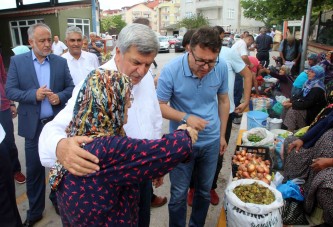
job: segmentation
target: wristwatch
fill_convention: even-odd
[[[186,124],[187,124],[187,120],[189,117],[191,115],[187,113],[183,118],[182,117],[181,123]]]

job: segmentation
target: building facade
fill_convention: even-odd
[[[216,25],[220,25],[227,31],[235,33],[241,33],[246,30],[252,33],[258,33],[260,27],[264,26],[263,22],[259,22],[252,19],[246,18],[243,15],[239,0],[181,0],[181,18],[188,17],[198,14],[200,14],[207,18],[212,26]]]
[[[99,5],[98,0],[95,0],[95,7],[92,7],[92,1],[90,0],[71,2],[64,0],[57,0],[57,4],[54,0],[50,0],[49,2],[39,3],[28,5],[13,5],[13,8],[1,9],[0,12],[0,21],[1,19],[0,29],[2,33],[0,40],[2,47],[2,55],[6,66],[9,65],[10,58],[13,54],[11,49],[19,45],[25,45],[29,46],[27,31],[30,25],[40,22],[47,24],[51,29],[53,35],[59,35],[60,40],[64,40],[67,27],[72,26],[80,27],[85,35],[89,36],[89,32],[93,31],[93,27],[97,28],[96,32],[99,32]],[[95,12],[92,11],[93,8],[97,8]]]

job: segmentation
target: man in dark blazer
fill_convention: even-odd
[[[20,55],[12,56],[7,77],[6,92],[8,98],[19,103],[18,112],[18,134],[25,138],[25,146],[27,185],[27,194],[29,202],[29,208],[24,226],[32,226],[42,218],[42,214],[45,207],[45,170],[40,161],[38,151],[38,139],[44,125],[53,119],[56,114],[63,108],[71,96],[74,86],[66,60],[58,56],[51,54],[52,37],[50,28],[46,24],[39,23],[31,26],[28,30],[29,43],[32,47],[32,51]]]

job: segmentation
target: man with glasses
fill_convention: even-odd
[[[190,226],[204,226],[210,202],[210,192],[216,168],[219,153],[225,153],[227,146],[225,139],[226,124],[228,120],[229,111],[228,84],[228,78],[227,66],[224,60],[218,58],[221,47],[221,41],[219,35],[213,28],[208,27],[204,27],[197,30],[191,38],[189,52],[174,59],[164,67],[159,79],[157,89],[157,93],[163,117],[170,120],[170,125],[169,130],[172,131],[181,124],[185,123],[199,131],[199,139],[193,147],[194,158],[190,162],[179,164],[175,169],[170,172],[171,190],[171,196],[169,204],[169,226],[186,226],[186,211],[187,207],[186,203],[187,193],[193,171],[195,189],[191,217],[189,223]]]
[[[98,59],[96,55],[82,50],[83,40],[82,30],[78,27],[72,26],[67,28],[66,33],[66,37],[65,41],[68,47],[69,51],[62,55],[67,61],[70,72],[73,79],[74,85],[76,85],[86,78],[87,75],[93,70],[99,67],[99,63]]]

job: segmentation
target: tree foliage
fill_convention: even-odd
[[[112,16],[108,16],[101,19],[101,32],[108,32],[111,34],[119,34],[119,33],[122,28],[126,26],[126,22],[123,20],[122,19],[121,15],[114,15]]]
[[[200,14],[199,14],[188,17],[187,17],[183,19],[179,22],[179,27],[185,27],[187,29],[194,29],[199,28],[203,26],[209,26],[209,22],[207,18]]]
[[[248,18],[252,18],[256,20],[261,21],[267,26],[269,27],[273,24],[280,23],[284,20],[290,20],[301,19],[301,17],[306,15],[307,6],[308,0],[254,0],[241,0],[240,3],[244,11],[244,16]],[[312,0],[313,8],[313,13],[317,16],[319,11],[327,9],[331,9],[333,6],[333,0]]]

